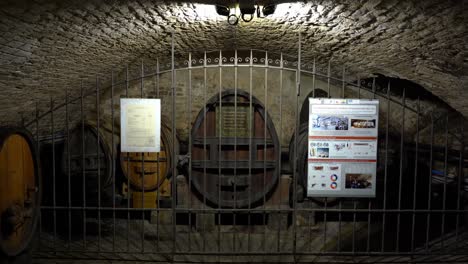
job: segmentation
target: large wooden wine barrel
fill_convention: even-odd
[[[316,98],[328,98],[328,93],[322,89],[316,88],[315,89],[309,92],[305,98],[302,104],[300,113],[299,114],[299,124],[304,124],[309,122],[309,98],[313,97]]]
[[[296,169],[296,181],[297,185],[296,192],[296,197],[297,201],[302,202],[305,198],[307,194],[306,190],[307,184],[307,165],[308,127],[308,122],[300,124],[298,132],[297,146],[298,152],[297,156],[295,156],[295,146],[296,142],[295,137],[295,130],[293,133],[289,146],[289,158],[291,170],[294,170],[294,165],[295,159],[297,160]],[[292,194],[295,192],[291,192]]]
[[[126,178],[128,178],[130,183],[134,189],[139,190],[151,191],[156,189],[162,185],[165,179],[171,177],[173,154],[178,152],[179,143],[177,138],[174,139],[176,148],[174,151],[173,146],[173,139],[170,126],[168,126],[170,123],[167,118],[162,117],[161,126],[161,152],[133,153],[122,152],[120,155],[120,162],[123,173]]]
[[[69,139],[64,141],[63,157],[62,161],[63,175],[70,175],[70,180],[72,188],[72,205],[83,205],[85,201],[87,206],[98,206],[99,200],[101,201],[101,206],[111,205],[113,197],[112,182],[113,184],[113,162],[117,154],[116,145],[112,145],[112,134],[109,130],[109,126],[101,123],[98,131],[96,123],[92,121],[89,121],[84,124],[79,124],[69,132]],[[114,134],[114,142],[119,142],[119,137]],[[70,154],[68,157],[68,150]]]
[[[296,192],[296,201],[303,202],[307,195],[307,167],[308,163],[307,159],[308,145],[308,135],[309,113],[309,98],[313,97],[318,98],[328,98],[328,93],[321,89],[315,89],[306,96],[302,105],[299,117],[299,125],[297,143],[297,157],[295,153],[295,146],[296,142],[294,130],[289,146],[289,158],[291,170],[294,170],[294,162],[296,162],[296,181],[297,185]],[[311,200],[321,205],[325,203],[325,198],[312,198]],[[329,198],[326,200],[327,204],[332,204],[338,200],[335,198]],[[295,193],[291,189],[291,194]]]
[[[11,128],[0,128],[0,251],[7,255],[12,256],[19,254],[27,247],[33,236],[39,212],[40,200],[40,177],[39,162],[37,152],[34,141],[29,133],[21,129]]]
[[[307,159],[308,145],[308,122],[300,124],[298,132],[297,147],[298,151],[297,157],[295,155],[295,133],[294,131],[289,146],[289,158],[291,169],[293,170],[294,163],[294,159],[297,158],[296,170],[297,183],[296,194],[296,198],[298,202],[303,202],[307,195],[308,163]],[[338,200],[338,198],[325,198],[315,197],[309,199],[320,205],[324,205],[326,201],[328,206],[334,205]],[[293,190],[291,190],[291,194],[294,194]],[[291,189],[294,187],[291,185]]]
[[[278,163],[280,152],[280,146],[276,131],[271,119],[260,101],[246,92],[238,89],[237,91],[228,90],[212,97],[198,115],[192,129],[192,149],[191,153],[192,163],[190,175],[193,187],[212,205],[233,208],[240,208],[261,203],[275,187],[279,176]]]

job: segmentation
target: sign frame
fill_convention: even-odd
[[[121,152],[160,152],[161,148],[161,141],[160,137],[161,133],[161,99],[137,98],[120,98],[121,116]]]
[[[376,197],[378,139],[379,99],[347,99],[325,98],[309,98],[309,120],[306,188],[308,197]]]

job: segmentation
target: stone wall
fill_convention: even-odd
[[[359,1],[343,0],[337,1],[319,0],[281,5],[274,16],[264,19],[256,19],[250,23],[241,23],[236,27],[228,26],[224,18],[212,14],[209,6],[179,2],[157,2],[146,0],[130,1],[64,1],[50,0],[30,1],[20,0],[0,2],[0,90],[0,124],[17,123],[22,114],[28,120],[37,100],[42,110],[46,109],[50,99],[63,97],[65,86],[76,97],[83,79],[85,88],[92,89],[96,75],[107,78],[111,70],[136,61],[140,58],[155,61],[157,57],[167,59],[170,49],[171,33],[174,33],[175,51],[180,57],[188,51],[242,48],[251,48],[297,54],[298,31],[302,32],[302,50],[303,60],[311,63],[314,58],[323,65],[331,59],[333,72],[339,73],[343,64],[352,73],[367,77],[375,73],[411,80],[422,85],[465,116],[468,112],[464,96],[468,85],[466,52],[467,38],[467,0],[453,1],[434,0],[424,1],[389,1],[375,0]]]
[[[175,106],[175,114],[177,133],[182,141],[186,141],[197,116],[208,100],[222,91],[235,88],[251,93],[264,105],[272,120],[283,147],[287,148],[296,126],[296,112],[300,113],[303,103],[310,95],[313,89],[322,90],[322,94],[327,94],[330,90],[330,97],[337,98],[343,98],[343,90],[345,98],[376,98],[380,100],[379,128],[383,137],[387,131],[392,136],[399,137],[403,129],[405,136],[405,141],[414,142],[416,134],[419,129],[420,142],[429,143],[430,139],[431,113],[435,112],[434,119],[438,120],[443,115],[454,112],[450,107],[430,97],[420,96],[420,109],[419,128],[417,126],[417,100],[413,98],[405,98],[405,108],[402,104],[402,95],[391,93],[388,101],[384,92],[379,91],[374,95],[371,88],[347,84],[343,87],[342,81],[330,80],[323,76],[316,76],[306,73],[301,73],[301,91],[299,97],[296,96],[296,71],[289,69],[277,69],[271,68],[267,70],[258,66],[251,67],[238,67],[236,71],[235,67],[225,66],[206,69],[206,76],[203,68],[192,69],[190,74],[188,69],[177,70],[175,76],[176,91]],[[120,98],[128,97],[161,98],[162,102],[162,114],[172,120],[172,112],[171,72],[159,74],[159,82],[156,75],[130,82],[127,91],[124,86],[114,86],[114,110],[115,124],[119,127],[120,109]],[[101,101],[100,116],[105,120],[111,120],[111,101],[110,92],[108,88],[100,97]],[[443,134],[445,127],[445,118],[434,124],[435,134]],[[91,118],[95,119],[95,106],[91,106]],[[191,73],[191,87],[188,79]],[[395,90],[401,90],[401,87],[394,87]],[[455,120],[452,114],[450,121]]]

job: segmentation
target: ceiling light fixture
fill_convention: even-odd
[[[230,10],[227,6],[217,5],[216,6],[216,12],[220,15],[225,16],[229,16],[230,14]]]
[[[253,1],[245,0],[239,0],[239,8],[241,13],[241,17],[244,22],[249,22],[253,20],[254,16],[255,13],[258,7],[255,6],[252,2]],[[247,15],[247,19],[246,17]]]
[[[268,16],[273,14],[274,13],[276,9],[276,5],[272,5],[274,4],[270,5],[267,5],[263,7],[262,11],[264,16]],[[260,9],[257,9],[257,14],[259,17],[259,12],[258,10]]]
[[[227,17],[228,24],[233,25],[237,25],[240,19],[245,22],[251,22],[256,15],[258,19],[259,18],[263,18],[267,16],[271,15],[275,12],[276,8],[276,4],[270,4],[263,6],[257,4],[253,1],[247,0],[239,0],[233,9],[232,6],[216,5],[216,11],[218,15],[225,16]]]

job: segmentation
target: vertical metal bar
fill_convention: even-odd
[[[382,246],[381,251],[384,252],[385,250],[385,239],[386,217],[386,211],[387,207],[386,203],[387,199],[387,187],[388,165],[388,157],[389,137],[389,133],[388,129],[389,129],[390,107],[390,93],[391,85],[390,81],[388,82],[386,98],[387,104],[387,111],[385,129],[385,154],[384,177],[384,190],[383,199],[382,232],[382,237],[381,244]]]
[[[357,203],[355,198],[353,201],[353,220],[352,237],[352,253],[354,254],[355,252],[356,236],[355,237],[356,221],[356,215]]]
[[[357,199],[353,199],[353,206],[354,210],[353,215],[353,220],[352,239],[352,251],[354,254],[355,250],[355,240],[356,222],[356,213],[357,203]],[[358,75],[357,78],[358,97],[359,100],[361,97],[361,84],[360,75]]]
[[[358,95],[359,100],[361,96],[361,84],[360,75],[358,75],[357,78]]]
[[[159,226],[160,210],[161,206],[160,203],[161,197],[160,192],[161,191],[157,190],[156,195],[156,246],[156,251],[159,252]],[[157,98],[159,98],[159,80],[160,76],[159,69],[159,60],[157,57],[156,62],[156,70],[154,90],[156,99]],[[160,177],[166,177],[167,173],[166,175],[161,175],[159,159],[160,159],[160,152],[156,153],[156,170],[158,173],[158,181]],[[161,188],[165,184],[164,180],[160,181],[162,182],[160,186],[158,187]],[[169,146],[165,146],[166,148]],[[167,155],[166,158],[167,160]]]
[[[341,237],[342,229],[341,231],[342,219],[342,200],[340,200],[339,203],[339,207],[338,224],[338,250],[336,251],[341,252]]]
[[[72,205],[71,202],[71,185],[70,181],[71,179],[70,174],[71,176],[70,164],[71,166],[70,157],[70,143],[69,124],[68,95],[68,89],[66,85],[65,90],[65,117],[67,141],[67,165],[68,195],[68,246],[68,250],[70,250],[71,244],[71,228],[72,230],[71,221],[71,209],[70,209]]]
[[[142,175],[141,173],[142,181],[142,190],[141,194],[142,202],[142,208],[146,207],[145,206],[145,195],[144,197],[145,191],[144,181],[145,175],[145,153],[143,152],[141,153],[142,159],[141,165],[142,171]],[[142,217],[141,226],[142,230],[141,237],[141,252],[144,252],[145,229],[144,227],[145,217],[145,212],[146,211],[142,210]],[[143,98],[144,96],[144,91],[143,93],[144,87],[144,64],[142,59],[141,63],[140,82],[140,97]]]
[[[101,184],[100,163],[100,146],[101,148],[100,139],[100,110],[99,103],[100,99],[99,94],[99,77],[96,77],[96,108],[97,118],[96,116],[97,122],[97,140],[96,144],[97,148],[97,164],[98,186],[98,252],[102,251],[101,250]]]
[[[441,233],[441,248],[443,251],[445,239],[445,229],[446,211],[445,213],[446,207],[447,185],[448,163],[448,144],[449,130],[448,126],[449,122],[449,116],[450,115],[446,114],[445,133],[444,162],[444,176],[443,191],[442,212]]]
[[[283,94],[283,54],[281,51],[280,58],[280,72],[279,79],[280,77],[279,104],[279,136],[280,142],[277,155],[278,163],[278,169],[279,173],[278,182],[278,186],[280,186],[282,173],[281,154],[281,144],[283,135],[282,122],[282,106],[283,100],[282,102]],[[280,243],[281,227],[282,226],[278,225],[277,236],[277,252],[281,251],[280,250]],[[282,200],[283,202],[282,192],[278,192],[280,193],[279,200],[278,209],[282,209]]]
[[[312,67],[313,71],[312,90],[312,97],[316,98],[315,97],[316,81],[316,58],[314,58],[313,61],[313,65]],[[317,213],[315,212],[309,212],[308,215],[308,225],[309,235],[309,239],[312,240],[312,221],[311,217]],[[313,243],[309,243],[309,251],[312,252],[313,250]],[[307,98],[306,99],[308,104],[310,105]],[[309,107],[309,111],[308,116],[310,113],[310,109]],[[297,199],[297,197],[294,197],[294,199]],[[301,176],[304,177],[304,175]],[[308,147],[308,142],[307,145]]]
[[[342,75],[342,98],[345,98],[345,88],[346,84],[345,77],[345,66],[343,66]]]
[[[313,74],[312,78],[313,76],[312,83],[312,97],[316,98],[315,97],[315,93],[316,81],[316,59],[314,56],[313,63]]]
[[[39,116],[38,101],[37,96],[36,94],[35,103],[35,116],[36,136],[36,148],[39,152],[40,149],[39,136]],[[39,211],[39,217],[38,215],[39,221],[38,226],[39,230],[38,237],[39,244],[41,244],[42,240],[42,207]],[[37,185],[42,184],[40,183],[36,183]]]
[[[175,77],[175,57],[174,34],[172,31],[171,36],[171,77],[172,99],[172,142],[172,146],[173,150],[176,149],[176,132],[175,128],[176,108],[176,104]],[[172,261],[174,262],[175,259],[176,247],[176,202],[175,196],[176,192],[176,181],[175,179],[177,175],[176,166],[177,164],[175,150],[173,151],[172,164],[172,173],[173,177],[172,188],[172,194],[173,198],[171,202],[172,208],[172,218],[173,229],[172,227],[173,235],[173,252]]]
[[[249,175],[252,175],[252,168],[253,148],[252,141],[254,124],[254,120],[255,114],[252,103],[253,83],[253,52],[254,51],[250,50],[249,71],[249,114],[251,117],[249,121],[249,165],[248,163],[249,169]],[[248,226],[250,227],[251,223],[251,210],[250,212],[251,206],[251,192],[249,189],[248,196],[249,203],[248,207],[249,211],[248,212]],[[247,252],[250,252],[251,238],[251,229],[252,228],[248,228],[248,233]],[[252,186],[252,177],[249,177],[249,186]]]
[[[325,196],[324,201],[324,210],[325,208],[324,215],[324,220],[323,227],[324,225],[323,240],[323,245],[326,245],[327,239],[327,212],[326,210],[328,205],[327,203],[327,199]],[[327,98],[331,98],[330,93],[330,86],[331,64],[331,60],[328,61],[327,76]],[[325,250],[325,247],[322,247],[322,250]],[[315,85],[315,84],[316,83],[312,84]],[[315,91],[315,86],[314,89]]]
[[[341,243],[342,225],[342,201],[340,198],[339,202],[339,206],[338,225],[338,250],[336,251],[341,252]],[[345,89],[346,85],[345,76],[345,67],[343,64],[342,75],[342,87],[341,96],[343,100],[345,97]]]
[[[430,145],[430,151],[429,166],[430,166],[428,178],[429,178],[428,191],[428,201],[427,210],[430,210],[427,214],[426,223],[426,241],[425,245],[426,253],[429,249],[430,230],[431,218],[431,212],[430,212],[432,205],[431,207],[432,191],[432,175],[433,155],[434,133],[434,114],[435,113],[431,112],[431,125],[430,136],[431,140]]]
[[[263,157],[264,164],[263,183],[264,193],[265,193],[263,197],[263,208],[265,211],[266,197],[265,189],[266,183],[266,160],[267,154],[266,156],[267,150],[266,140],[267,134],[268,111],[268,53],[266,50],[265,55],[265,59],[264,82],[264,98],[265,102],[264,115],[264,133],[263,138],[264,136]],[[264,241],[263,246],[263,250],[265,253],[266,249],[266,214],[267,213],[263,212],[263,221],[264,225],[263,240]]]
[[[193,54],[189,53],[188,62],[188,95],[189,93],[188,99],[187,106],[188,104],[188,109],[187,113],[188,117],[187,124],[191,124],[192,118],[192,55]],[[188,181],[189,187],[187,190],[187,197],[190,197],[191,186],[192,178],[191,180],[192,172],[191,174],[192,162],[192,137],[191,132],[189,127],[188,136],[188,150],[189,158]],[[191,229],[192,223],[191,218],[192,210],[191,212],[192,206],[192,199],[189,199],[189,215],[188,219],[189,223],[188,238],[188,251],[191,251]]]
[[[399,179],[398,200],[398,210],[402,209],[401,208],[402,192],[402,181],[403,173],[404,149],[405,121],[405,112],[406,108],[405,103],[405,93],[406,88],[403,89],[402,106],[402,123],[401,127],[400,150]],[[400,237],[400,233],[401,215],[400,210],[397,215],[397,223],[396,244],[396,252],[400,251],[399,250],[400,240],[399,242]]]
[[[235,50],[234,67],[234,121],[235,132],[234,139],[234,175],[237,175],[237,120],[237,103],[238,97],[237,99],[238,73],[238,58],[237,49]],[[234,229],[233,236],[233,252],[236,252],[236,235],[237,231],[236,224],[236,215],[233,211],[233,225]],[[237,208],[237,184],[235,180],[234,183],[234,208]]]
[[[207,122],[204,121],[203,124],[204,137],[203,138],[204,158],[203,175],[204,178],[203,183],[204,181],[203,188],[203,193],[206,194],[206,189],[207,173],[206,169],[207,165],[207,144],[206,145]],[[206,120],[206,116],[208,109],[206,104],[207,102],[207,55],[205,50],[204,53],[204,77],[203,92],[204,112],[204,116],[203,120]],[[203,195],[203,206],[204,210],[207,203],[206,195]],[[206,240],[204,236],[203,238],[203,251],[207,250],[206,249]],[[206,225],[205,227],[206,222],[204,220],[203,222],[203,232],[205,235],[206,231]],[[203,211],[203,216],[206,217],[205,211]]]
[[[367,236],[367,240],[366,251],[369,252],[370,252],[370,248],[371,232],[372,227],[371,224],[371,217],[372,203],[372,199],[369,199],[368,204],[369,214],[368,212],[367,227],[367,231],[368,229]],[[375,81],[375,77],[373,78],[372,87],[372,99],[376,99],[376,90]],[[379,109],[376,110],[379,111]]]
[[[327,90],[328,98],[331,98],[330,91],[330,87],[331,71],[331,58],[328,62],[327,75]],[[326,224],[326,221],[325,222]]]
[[[86,166],[85,162],[86,156],[85,147],[84,122],[85,124],[84,117],[84,104],[83,81],[81,81],[80,90],[80,101],[81,107],[80,105],[81,119],[81,127],[82,159],[81,163],[82,171],[82,178],[83,182],[82,186],[83,202],[83,246],[86,250],[86,177],[85,166]]]
[[[458,172],[457,195],[457,204],[456,206],[457,210],[462,210],[461,205],[461,200],[463,196],[464,186],[463,188],[464,182],[464,152],[465,148],[464,131],[464,117],[462,116],[460,121],[460,128],[461,130],[460,134],[461,136],[460,141],[459,164]],[[459,236],[460,218],[461,216],[459,212],[456,215],[456,228],[455,232],[457,249],[459,248]]]
[[[156,68],[156,95],[159,99],[160,95],[159,93],[160,91],[160,68],[159,59],[157,59]]]
[[[116,225],[116,217],[115,210],[116,206],[115,199],[116,201],[115,187],[116,189],[115,183],[116,179],[115,175],[116,171],[115,157],[116,153],[114,153],[115,144],[114,137],[114,84],[115,86],[114,79],[114,71],[112,71],[111,74],[111,129],[111,146],[112,168],[112,188],[113,192],[112,197],[112,205],[113,209],[112,213],[113,221],[113,231],[112,250],[115,251],[115,247]]]
[[[127,232],[126,236],[127,248],[127,252],[131,251],[130,250],[130,244],[129,240],[130,230],[130,177],[127,177]],[[125,89],[125,97],[128,98],[129,96],[128,92],[129,88],[129,68],[127,63],[126,67],[126,71],[125,74],[126,78],[125,80],[126,84]],[[130,172],[130,165],[129,167],[130,159],[130,153],[126,152],[127,166],[127,172]]]
[[[368,207],[368,211],[369,209],[367,220],[367,234],[366,251],[368,252],[370,251],[370,247],[371,233],[371,227],[372,229],[371,222],[371,218],[372,204],[370,199],[369,198]]]
[[[160,215],[160,191],[158,190],[156,194],[157,203],[156,218],[156,251],[158,252],[160,251],[159,244],[159,235]],[[159,98],[159,86],[160,74],[159,63],[159,59],[157,59],[156,62],[156,80],[155,84],[156,94],[156,98]],[[161,177],[161,175],[159,175],[160,171],[160,153],[158,152],[156,156],[157,156],[157,165],[158,177]],[[167,177],[166,176],[166,175],[162,175],[162,177]],[[177,177],[173,176],[173,180]],[[166,155],[166,159],[167,161],[167,157]],[[191,158],[190,161],[191,163]]]
[[[220,118],[222,115],[222,52],[220,49],[219,54],[219,114]],[[221,158],[221,145],[222,125],[221,118],[218,119],[218,156],[219,157],[217,157],[220,162]],[[221,166],[219,161],[218,163],[218,209],[222,208],[220,207],[221,200]],[[220,223],[221,219],[219,212],[218,214],[218,252],[222,251],[221,250],[221,227]],[[206,101],[206,97],[205,95],[204,101]],[[206,82],[206,77],[205,79],[205,84]],[[205,110],[206,113],[206,108]],[[206,161],[206,156],[205,159]],[[205,106],[206,107],[206,103]]]
[[[376,82],[375,77],[373,77],[372,88],[373,99],[376,99]]]
[[[298,157],[297,153],[298,147],[299,121],[299,114],[298,112],[301,80],[301,31],[298,34],[298,56],[297,60],[296,81],[296,90],[295,113],[295,139],[294,146],[293,179],[293,212],[292,220],[293,228],[293,254],[295,254],[297,250],[297,229],[296,225],[297,211],[297,176],[298,178],[297,171],[297,165]]]
[[[68,89],[69,88],[65,87],[65,123],[66,127],[65,128],[67,131],[67,165],[68,187],[68,238],[68,248],[70,251],[71,237],[71,228],[72,230],[71,221],[71,209],[70,209],[72,205],[71,202],[71,192],[70,173],[71,175],[70,168],[70,129],[69,124],[68,103]]]
[[[325,211],[323,212],[324,214],[324,220],[323,227],[324,225],[323,240],[323,245],[326,245],[327,241],[327,209],[328,204],[327,203],[327,199],[325,196],[324,201],[324,207]],[[322,251],[325,250],[325,247],[322,247]]]
[[[417,186],[418,180],[418,164],[419,158],[418,160],[419,150],[419,129],[420,107],[420,100],[418,96],[417,102],[416,133],[415,158],[415,162],[414,181],[413,204],[412,221],[411,242],[411,252],[414,252],[415,235],[416,209]]]
[[[55,143],[54,112],[54,102],[51,96],[50,101],[51,121],[51,125],[52,147],[52,166],[53,188],[53,221],[54,225],[53,229],[54,233],[53,240],[53,245],[54,251],[56,254],[57,250],[56,246],[57,234],[57,230],[56,201],[56,180],[55,161],[56,157],[55,148]]]

